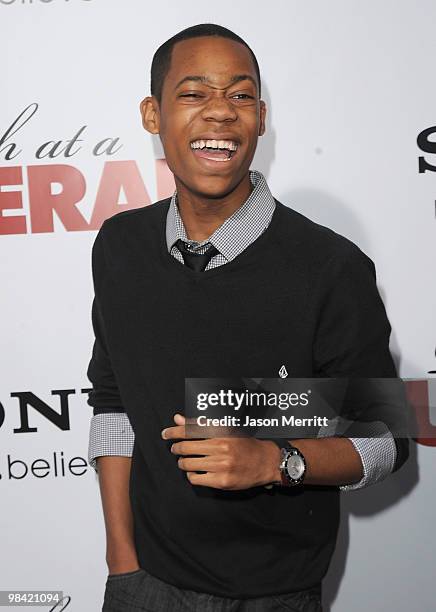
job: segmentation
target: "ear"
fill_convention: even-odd
[[[142,118],[142,122],[143,126],[149,133],[154,134],[159,134],[160,126],[160,119],[159,106],[157,100],[154,96],[148,96],[141,101],[140,106],[140,110]]]
[[[267,110],[265,102],[262,100],[260,100],[260,119],[259,132],[259,136],[261,136],[265,133],[266,127],[266,114]]]

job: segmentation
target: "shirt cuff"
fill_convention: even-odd
[[[96,458],[99,456],[124,456],[131,457],[133,453],[133,448],[135,436],[128,417],[126,413],[103,413],[95,415],[91,418],[89,435],[88,458],[88,464],[98,473]]]
[[[347,491],[360,489],[384,480],[392,471],[396,460],[396,445],[392,434],[384,423],[379,422],[375,422],[370,425],[370,431],[372,435],[378,437],[364,438],[349,438],[361,458],[363,469],[363,477],[356,483],[346,485],[342,485],[338,488],[343,491]]]

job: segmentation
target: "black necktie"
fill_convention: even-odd
[[[204,271],[207,265],[212,257],[220,252],[211,244],[203,255],[196,252],[189,250],[186,244],[182,239],[178,239],[175,244],[181,253],[185,264],[190,268],[197,272]]]

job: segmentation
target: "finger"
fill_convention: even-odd
[[[201,455],[210,456],[224,454],[220,444],[213,440],[184,440],[181,442],[176,442],[171,445],[170,450],[173,454],[186,455]]]
[[[198,420],[201,416],[199,417],[195,417],[188,419],[185,423],[189,437],[214,438],[233,437],[237,437],[237,429],[233,427],[218,426],[212,425],[205,425],[203,421],[201,425]]]
[[[177,463],[179,468],[184,471],[196,471],[215,472],[220,471],[219,464],[215,460],[208,457],[189,457],[179,456]]]
[[[172,427],[166,428],[161,431],[161,437],[164,439],[168,439],[176,437],[182,439],[188,438],[192,438],[192,431],[190,431],[188,436],[186,429],[186,424],[192,421],[192,419],[187,419],[182,415],[180,413],[176,413],[173,418],[176,423],[177,423],[177,427]],[[199,437],[198,435],[194,437]]]
[[[174,418],[175,423],[178,425],[185,425],[185,421],[186,421],[185,417],[179,413],[176,413],[173,418]]]
[[[161,431],[161,435],[163,439],[185,439],[186,435],[185,427],[178,425],[180,426],[175,426],[166,428]]]
[[[217,475],[212,472],[208,472],[204,474],[198,474],[194,472],[186,472],[188,479],[192,485],[201,486],[205,486],[218,489],[223,489],[225,488],[219,485],[219,479],[217,479]]]

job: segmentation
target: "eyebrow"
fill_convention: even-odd
[[[188,75],[183,78],[179,81],[175,87],[175,90],[184,83],[189,81],[199,82],[206,85],[210,83],[208,77],[204,76],[192,75]],[[239,75],[235,75],[231,77],[230,81],[230,85],[246,80],[250,81],[257,87],[257,83],[255,79],[251,75],[247,74],[243,74]]]

